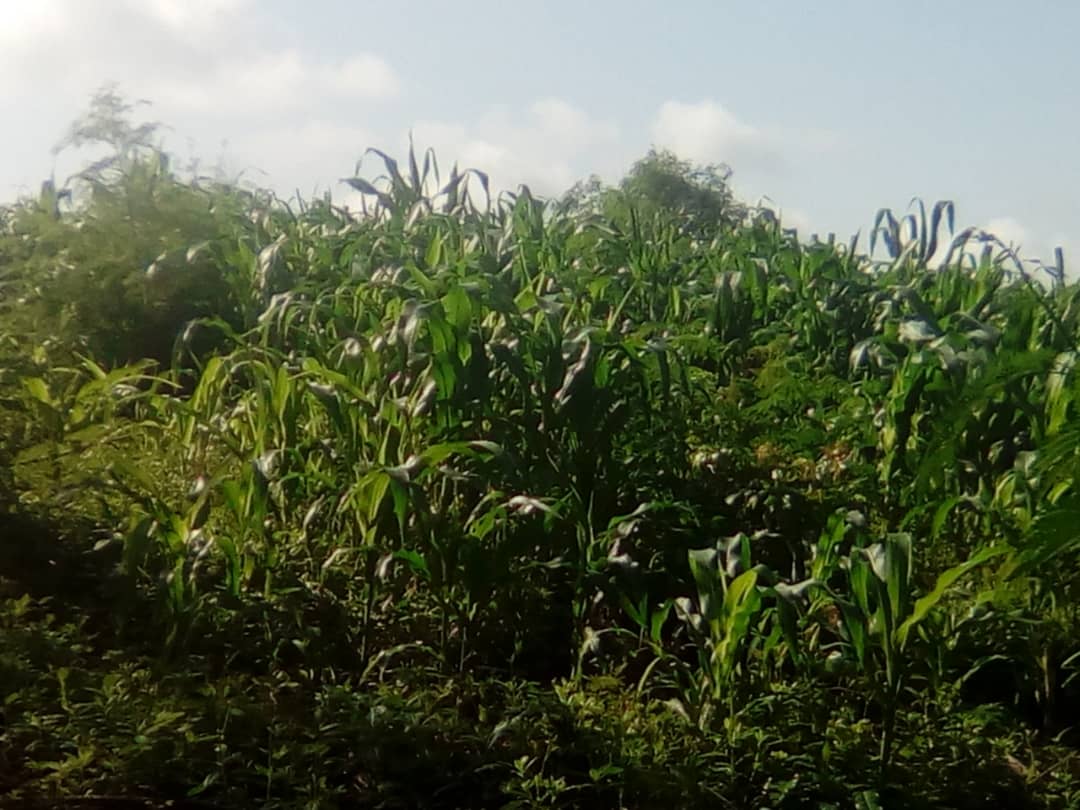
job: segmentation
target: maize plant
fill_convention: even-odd
[[[0,221],[0,294],[0,472],[5,508],[59,507],[96,499],[94,542],[118,547],[116,561],[169,652],[203,660],[213,643],[230,647],[225,660],[317,689],[361,683],[408,692],[408,675],[462,685],[475,676],[584,688],[596,671],[636,684],[638,700],[662,696],[707,739],[719,731],[730,757],[770,763],[797,756],[774,741],[746,754],[748,717],[800,694],[824,716],[846,714],[866,726],[883,774],[906,751],[910,707],[937,706],[943,721],[967,722],[949,702],[988,663],[1007,657],[1021,684],[998,703],[1030,696],[1059,727],[1074,690],[1080,457],[1080,290],[1065,281],[1063,261],[1035,267],[976,229],[957,230],[951,202],[878,213],[868,244],[801,238],[770,211],[735,205],[718,175],[657,179],[659,164],[640,166],[625,184],[544,201],[524,187],[499,194],[480,170],[442,172],[433,152],[410,151],[404,160],[370,149],[346,184],[361,196],[358,211],[325,199],[287,203],[270,194],[206,186],[183,198],[159,160],[122,182],[106,171],[86,209],[65,209],[55,189]],[[129,314],[115,334],[63,293],[112,276],[122,258]],[[122,363],[133,322],[164,325],[146,359]],[[514,777],[534,799],[548,776],[531,747]],[[91,256],[94,239],[121,223],[129,230]],[[198,306],[167,308],[189,284],[200,291]],[[123,219],[125,200],[145,206],[146,222]],[[375,728],[378,712],[364,709],[352,730]],[[590,763],[597,784],[623,766]],[[674,188],[689,194],[681,208],[660,203]],[[797,785],[772,783],[774,807]],[[631,721],[620,754],[641,742]],[[181,224],[163,236],[153,225],[172,216]],[[993,623],[1009,643],[974,632]],[[258,632],[273,652],[253,653]]]

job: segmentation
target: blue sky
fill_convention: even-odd
[[[420,146],[432,146],[441,160],[486,169],[502,187],[527,181],[538,193],[555,194],[590,172],[614,181],[652,145],[665,146],[696,162],[728,162],[736,190],[751,203],[766,195],[799,230],[849,234],[867,227],[878,207],[905,208],[912,197],[955,200],[959,223],[989,227],[1034,256],[1047,257],[1059,243],[1080,267],[1080,47],[1080,4],[1070,0],[914,2],[668,2],[431,0],[287,2],[275,0],[0,0],[0,193],[1,201],[32,190],[54,170],[60,180],[76,165],[74,155],[54,161],[50,149],[100,85],[113,80],[127,96],[151,100],[147,115],[171,125],[168,145],[179,153],[265,173],[249,175],[286,193],[327,189],[347,200],[347,190],[337,182],[369,145],[402,155],[411,130]]]

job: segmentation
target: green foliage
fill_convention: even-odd
[[[616,190],[587,185],[552,203],[524,189],[493,199],[482,172],[441,174],[433,153],[399,162],[372,149],[385,174],[347,179],[366,199],[359,217],[322,200],[287,205],[269,195],[177,175],[120,98],[104,92],[63,145],[103,144],[109,152],[72,187],[5,209],[0,236],[0,549],[5,565],[0,663],[9,691],[0,728],[0,789],[17,798],[114,793],[270,806],[717,807],[1067,806],[1076,802],[1077,600],[1077,290],[1053,270],[1048,288],[1014,254],[970,251],[986,239],[969,229],[954,236],[952,204],[878,215],[870,253],[881,239],[885,260],[832,241],[804,243],[766,211],[749,210],[731,198],[727,171],[650,152]]]

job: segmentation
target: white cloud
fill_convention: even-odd
[[[1026,245],[1031,246],[1031,233],[1029,229],[1013,217],[1004,216],[992,219],[982,226],[982,230],[986,231],[995,235],[1006,245],[1010,245],[1021,248]]]
[[[0,146],[11,161],[0,181],[0,200],[29,191],[53,171],[61,180],[85,162],[79,154],[64,154],[54,161],[48,153],[74,119],[86,109],[92,93],[108,82],[115,82],[121,95],[129,100],[148,99],[154,106],[137,111],[141,120],[158,119],[173,128],[164,134],[169,149],[188,140],[200,157],[207,158],[206,149],[227,140],[239,151],[252,144],[252,153],[238,155],[245,165],[265,166],[271,177],[306,190],[345,175],[363,148],[371,143],[369,134],[353,147],[346,145],[346,133],[378,104],[400,93],[401,83],[392,66],[378,54],[362,52],[328,60],[315,48],[292,49],[277,45],[267,17],[252,0],[0,0],[0,119],[11,120],[32,108],[34,131],[10,130],[0,137]],[[298,154],[303,151],[323,154],[320,160]],[[300,176],[302,167],[311,171],[311,177]]]
[[[384,173],[384,166],[377,156],[364,154],[369,147],[384,149],[405,170],[410,134],[420,163],[429,147],[434,153],[444,184],[455,162],[460,170],[477,169],[489,175],[492,195],[524,185],[540,196],[559,195],[595,165],[598,151],[609,153],[619,151],[618,130],[613,124],[595,118],[564,99],[545,98],[518,109],[491,108],[470,124],[439,120],[419,121],[409,130],[388,136],[386,131],[340,122],[326,110],[321,117],[304,123],[274,122],[231,140],[227,165],[232,173],[244,168],[261,173],[254,181],[270,185],[286,196],[298,189],[306,195],[316,188],[330,189],[335,200],[351,206],[358,202],[358,195],[339,181],[352,174],[358,160],[361,175],[370,179]],[[277,66],[274,77],[288,85],[284,78],[298,72],[299,58]],[[258,92],[254,85],[249,92],[254,99]],[[474,193],[480,193],[474,181],[470,181]]]
[[[61,182],[87,162],[86,150],[69,151],[55,158],[49,153],[74,119],[86,110],[92,93],[111,81],[128,100],[149,99],[153,106],[136,111],[139,120],[160,120],[172,128],[162,132],[168,149],[197,155],[203,164],[213,161],[223,141],[232,143],[233,169],[264,168],[274,185],[281,193],[327,187],[350,170],[355,158],[374,138],[353,127],[381,100],[398,92],[400,84],[392,68],[379,55],[354,53],[335,62],[313,49],[294,51],[279,47],[261,5],[249,0],[0,0],[0,120],[23,122],[0,133],[0,149],[8,158],[0,175],[0,201],[34,192],[43,178],[53,175]]]
[[[400,89],[400,82],[396,74],[386,61],[374,54],[360,54],[328,69],[322,69],[323,77],[339,94],[346,96],[377,98],[385,98],[397,95]]]
[[[281,119],[301,109],[314,109],[323,104],[353,100],[386,99],[398,93],[400,82],[389,64],[374,54],[362,54],[336,64],[317,64],[306,59],[299,51],[291,50],[256,53],[245,59],[222,61],[203,74],[180,75],[161,81],[150,95],[164,108],[174,107],[183,114],[211,114],[235,118]]]
[[[149,76],[189,71],[198,75],[228,40],[231,52],[237,52],[249,38],[239,39],[234,35],[239,24],[248,20],[241,14],[251,0],[99,0],[91,4],[77,0],[3,0],[0,6],[0,70],[5,83],[0,84],[0,99],[5,90],[35,97],[47,86],[51,102],[57,89],[96,87],[109,80],[135,83]]]
[[[547,196],[562,193],[589,169],[594,169],[613,153],[621,151],[618,129],[613,123],[595,118],[564,99],[546,98],[533,102],[524,111],[492,109],[479,117],[474,126],[444,121],[420,121],[412,129],[413,140],[420,152],[430,146],[437,156],[444,178],[455,161],[461,169],[479,169],[489,175],[493,192],[498,189],[515,189],[521,184],[528,185],[534,193]],[[407,135],[398,140],[401,148],[408,148]]]
[[[7,47],[20,42],[26,42],[29,38],[48,34],[64,28],[64,3],[60,0],[37,0],[37,2],[21,2],[15,0],[0,4],[0,41]]]
[[[34,85],[61,76],[63,64],[71,55],[70,47],[75,44],[73,20],[65,0],[41,0],[37,2],[19,2],[13,1],[0,4],[0,101],[6,96],[30,96]]]
[[[182,29],[203,28],[221,22],[223,17],[231,15],[250,4],[250,0],[128,0],[128,6],[134,11],[146,13],[172,29]]]
[[[370,129],[317,118],[300,124],[286,124],[263,130],[248,132],[231,143],[225,160],[227,173],[254,172],[260,176],[249,178],[259,185],[269,184],[284,196],[290,196],[298,190],[303,196],[330,190],[335,200],[345,194],[345,187],[339,183],[340,178],[350,176],[356,161],[368,147],[377,146],[377,136]]]
[[[715,100],[706,99],[696,103],[688,103],[672,100],[663,102],[651,123],[654,146],[669,149],[681,158],[701,164],[725,163],[733,169],[737,180],[744,177],[755,178],[751,185],[761,185],[761,180],[773,181],[779,174],[789,175],[806,161],[838,149],[845,142],[840,134],[832,130],[808,127],[778,127],[753,124],[741,118]]]
[[[1071,281],[1076,281],[1080,276],[1080,243],[1064,233],[1054,233],[1044,238],[1036,237],[1022,247],[1019,254],[1026,259],[1037,260],[1051,268],[1056,265],[1056,249],[1060,248],[1063,254],[1065,277]]]
[[[757,169],[774,167],[783,164],[783,158],[773,136],[741,120],[721,105],[710,100],[689,104],[676,101],[666,101],[660,108],[653,123],[652,132],[657,146],[670,149],[682,158],[701,163],[726,163],[736,169],[748,165]]]
[[[980,226],[981,230],[993,234],[1007,247],[1015,249],[1019,257],[1025,262],[1040,263],[1053,267],[1056,261],[1055,250],[1060,247],[1064,254],[1066,278],[1074,280],[1080,275],[1080,254],[1077,249],[1079,245],[1068,235],[1060,232],[1048,234],[1044,231],[1034,230],[1012,216],[1000,216],[992,219]]]
[[[773,196],[782,188],[805,187],[812,182],[810,168],[821,163],[821,157],[843,145],[844,137],[832,130],[808,127],[778,127],[745,120],[715,100],[706,99],[695,103],[668,100],[659,107],[653,119],[651,132],[654,146],[671,150],[680,158],[699,164],[727,164],[732,170],[731,188],[738,197],[749,202],[765,205],[778,213],[784,226],[797,229],[801,238],[808,238],[817,231],[823,239],[832,228],[810,217],[804,208],[788,205],[790,195]]]
[[[553,138],[562,146],[580,150],[596,144],[615,141],[619,136],[618,127],[610,122],[593,120],[583,111],[564,100],[557,98],[546,98],[534,102],[529,109],[530,115],[544,135]]]
[[[165,113],[245,116],[260,113],[272,107],[286,113],[328,101],[340,102],[391,98],[400,91],[400,80],[390,65],[377,54],[361,52],[339,61],[319,59],[317,53],[275,46],[253,0],[98,0],[94,4],[71,0],[0,0],[0,102],[48,96],[52,106],[84,105],[91,92],[106,82],[116,81],[124,93],[149,98]]]

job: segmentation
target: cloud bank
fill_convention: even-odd
[[[216,159],[230,176],[243,175],[284,195],[330,192],[341,201],[355,196],[339,179],[350,174],[367,148],[375,146],[403,158],[411,139],[419,150],[433,149],[445,177],[452,164],[487,172],[496,191],[526,184],[538,195],[555,196],[591,173],[615,182],[651,145],[671,149],[681,157],[699,163],[726,163],[735,169],[736,192],[755,201],[775,178],[790,172],[804,152],[830,148],[830,133],[792,133],[745,119],[714,99],[664,101],[655,108],[646,129],[634,133],[556,93],[510,104],[472,103],[468,120],[428,115],[410,107],[410,81],[390,54],[361,49],[336,60],[293,39],[276,38],[261,4],[250,0],[37,0],[0,4],[0,116],[9,119],[30,103],[49,98],[49,113],[32,118],[39,131],[0,134],[0,151],[16,155],[11,176],[0,174],[0,200],[33,190],[53,171],[60,180],[81,165],[80,155],[65,155],[51,167],[49,150],[97,89],[112,80],[125,98],[149,100],[153,105],[139,113],[168,124],[164,144],[172,151],[193,153],[203,164]],[[806,231],[810,222],[803,212],[786,208],[785,219]],[[370,157],[361,168],[377,174],[382,167]]]

